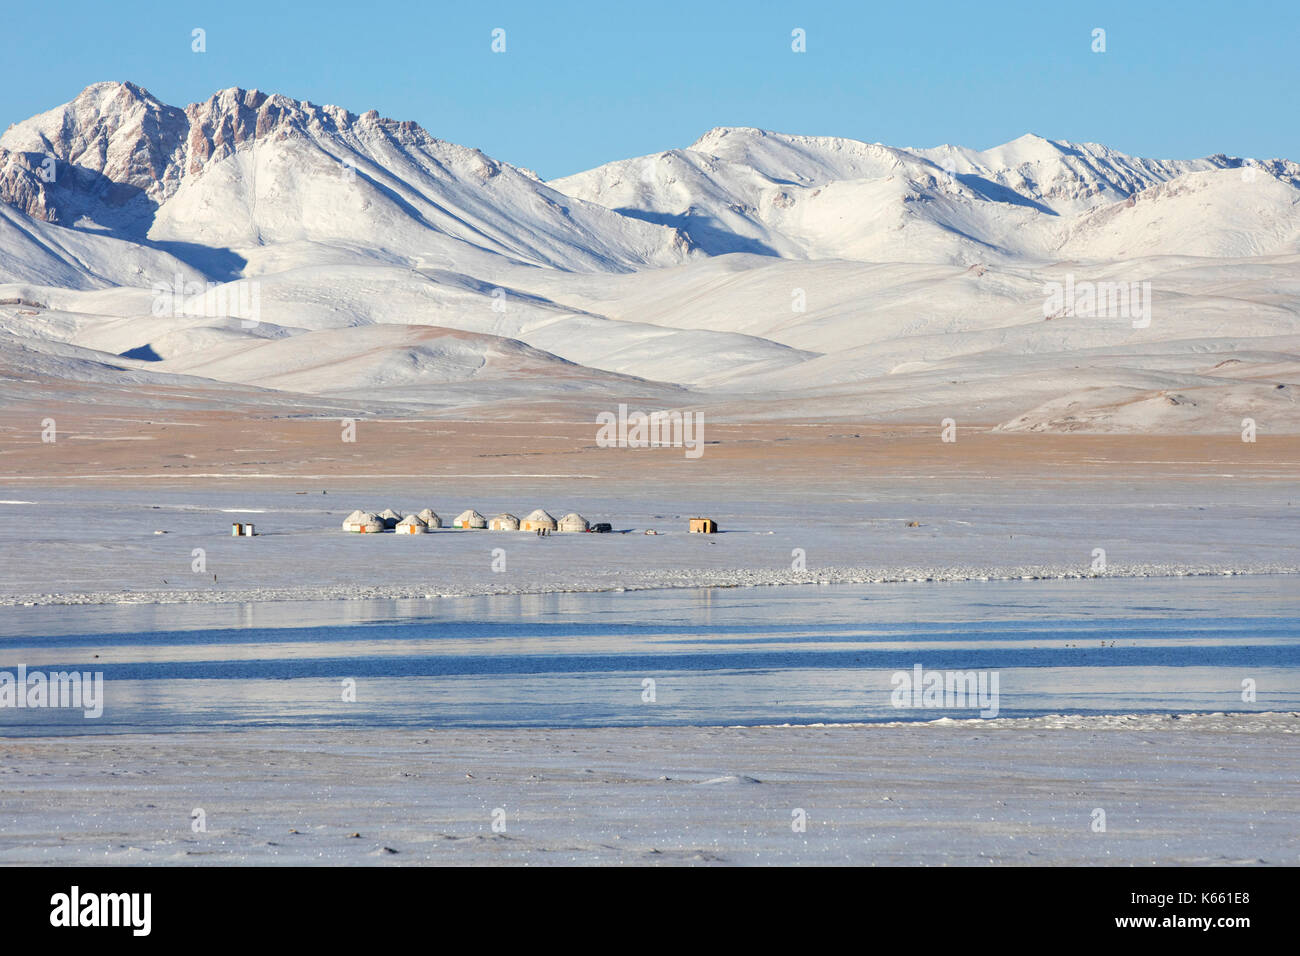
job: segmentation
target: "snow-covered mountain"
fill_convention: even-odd
[[[1131,157],[1094,144],[1057,143],[1032,135],[984,152],[946,146],[927,150],[907,150],[843,139],[784,135],[751,128],[717,128],[686,149],[612,163],[552,183],[566,193],[651,222],[676,226],[708,253],[750,252],[796,258],[877,261],[972,263],[1000,259],[1110,258],[1117,241],[1149,254],[1234,255],[1296,251],[1297,231],[1275,228],[1277,220],[1294,220],[1300,165],[1283,159],[1260,163],[1222,156],[1190,161],[1160,161]],[[1252,241],[1245,243],[1237,226],[1191,208],[1118,228],[1105,211],[1186,193],[1168,185],[1197,173],[1221,185],[1212,201],[1248,206],[1259,221]],[[1200,243],[1190,243],[1185,227],[1195,223]]]
[[[227,89],[183,110],[163,104],[133,83],[101,83],[90,86],[69,103],[11,127],[0,137],[0,198],[34,218],[150,241],[235,249],[296,241],[347,241],[406,260],[473,247],[532,264],[568,269],[623,269],[680,262],[688,251],[684,239],[673,230],[632,221],[595,205],[573,201],[523,171],[472,149],[436,140],[416,124],[382,119],[373,111],[360,115],[254,91]],[[41,175],[47,159],[53,171]]]
[[[21,382],[168,383],[191,390],[220,381],[219,396],[294,396],[293,403],[369,402],[441,408],[542,399],[614,405],[630,394],[667,404],[711,406],[729,416],[926,420],[952,413],[1013,429],[1175,427],[1235,431],[1246,408],[1300,431],[1293,380],[1300,365],[1300,165],[1285,159],[1150,160],[1104,148],[1027,136],[985,152],[950,146],[919,150],[734,127],[713,129],[689,147],[617,162],[551,182],[474,149],[438,140],[415,124],[236,88],[183,108],[166,105],[133,83],[98,83],[64,105],[12,126],[0,137],[0,333],[11,346],[0,362],[6,397],[22,394]],[[1142,315],[1072,303],[1047,308],[1050,286],[1122,290]]]

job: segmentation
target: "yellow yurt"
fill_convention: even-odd
[[[557,529],[557,522],[549,513],[542,509],[536,509],[519,523],[519,530],[526,531],[535,531],[540,530],[553,531]]]

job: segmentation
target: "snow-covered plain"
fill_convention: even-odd
[[[8,741],[0,752],[0,810],[8,822],[0,838],[0,862],[85,865],[162,864],[503,864],[1140,865],[1295,865],[1300,859],[1300,815],[1291,794],[1300,778],[1295,740],[1300,714],[1265,714],[1093,718],[1065,717],[857,727],[607,728],[597,730],[253,731],[235,734],[129,735]],[[203,809],[206,832],[193,832],[194,809]],[[1095,810],[1105,810],[1105,832],[1094,831]]]
[[[795,490],[749,484],[739,496],[723,488],[679,483],[667,490],[637,485],[611,493],[598,481],[567,477],[508,476],[378,484],[311,481],[310,490],[247,488],[219,479],[199,480],[194,487],[125,488],[84,483],[54,487],[0,482],[0,592],[0,605],[347,600],[678,587],[1245,574],[1300,573],[1300,499],[1287,483],[1153,482],[1118,487],[1110,482],[1016,482],[1010,487],[972,487],[967,481],[930,479],[922,495],[911,480],[874,480],[863,489]],[[609,521],[618,534],[553,534],[444,530],[416,536],[346,534],[339,525],[354,508],[379,511],[389,506],[405,515],[431,506],[446,522],[471,506],[483,514],[580,511],[592,522]],[[699,512],[716,518],[722,534],[688,535],[686,520]],[[230,524],[252,521],[258,536],[231,538]]]

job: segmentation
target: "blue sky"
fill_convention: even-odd
[[[738,125],[914,146],[952,143],[984,149],[1031,131],[1054,139],[1101,142],[1126,152],[1167,159],[1216,154],[1300,159],[1300,99],[1295,73],[1300,46],[1300,4],[1292,2],[1072,3],[829,2],[473,3],[243,2],[199,3],[56,0],[7,4],[0,42],[7,81],[0,90],[0,126],[66,102],[91,81],[131,79],[170,104],[184,105],[229,86],[261,89],[420,123],[437,137],[472,146],[550,179],[617,159],[688,145],[713,126]],[[207,53],[191,52],[191,29],[206,29]],[[491,52],[491,30],[505,28],[506,53]],[[793,28],[806,30],[807,52],[791,52]],[[1093,29],[1106,30],[1106,53],[1093,53]]]

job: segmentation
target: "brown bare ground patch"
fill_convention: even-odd
[[[1300,436],[1260,434],[1256,443],[1245,443],[1236,435],[1117,435],[997,433],[990,423],[962,425],[956,443],[941,442],[939,424],[913,426],[842,422],[727,423],[705,418],[703,455],[691,460],[681,448],[623,449],[597,447],[595,418],[563,406],[511,408],[512,417],[484,417],[474,420],[439,417],[359,418],[355,444],[342,441],[341,415],[292,417],[263,410],[215,410],[184,402],[163,411],[101,402],[91,404],[52,403],[0,410],[0,481],[184,481],[213,476],[238,477],[256,483],[285,479],[358,477],[369,480],[487,476],[579,476],[610,481],[761,482],[788,487],[849,485],[880,477],[1003,479],[1215,479],[1223,477],[1292,480],[1300,471]],[[41,441],[41,420],[56,419],[58,440],[52,444]]]

